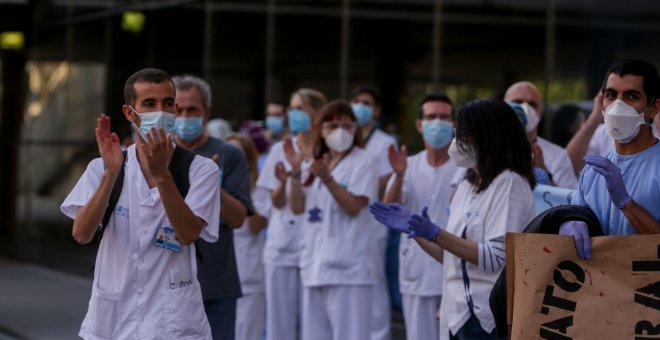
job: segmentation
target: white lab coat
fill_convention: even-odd
[[[192,339],[211,339],[211,332],[204,310],[200,288],[196,277],[197,271],[194,244],[183,246],[179,253],[154,245],[154,241],[158,228],[169,225],[157,187],[149,188],[140,168],[133,145],[128,149],[122,193],[101,241],[96,259],[93,286],[88,311],[82,324],[79,335],[86,339],[154,339],[179,338],[185,335]],[[201,157],[195,157],[190,167],[190,188],[185,200],[195,215],[207,223],[199,236],[210,242],[217,240],[220,214],[219,171],[214,161]],[[101,158],[94,159],[60,207],[62,212],[74,219],[78,208],[86,205],[100,183],[103,172],[103,162]]]
[[[468,297],[472,299],[474,306],[474,313],[485,331],[490,333],[495,327],[494,319],[489,306],[490,292],[505,262],[504,236],[508,232],[520,232],[534,216],[533,197],[529,182],[520,175],[509,170],[505,170],[495,178],[486,190],[476,194],[474,186],[464,178],[460,183],[452,201],[446,231],[460,237],[465,231],[465,238],[478,243],[478,265],[465,261],[466,271],[469,281],[469,289],[467,293],[463,275],[461,258],[445,250],[443,256],[444,271],[443,276],[443,296],[441,304],[441,340],[449,339],[449,331],[455,334],[461,328],[471,315],[467,301]]]

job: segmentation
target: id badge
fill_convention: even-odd
[[[154,242],[155,245],[172,251],[179,252],[182,248],[181,244],[175,237],[175,230],[170,227],[160,227],[157,231],[156,236]]]

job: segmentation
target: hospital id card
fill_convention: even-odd
[[[157,231],[154,243],[156,245],[176,252],[180,251],[182,247],[180,242],[175,238],[175,230],[170,227],[160,227]]]

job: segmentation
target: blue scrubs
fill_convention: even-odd
[[[660,143],[656,142],[652,147],[634,155],[619,155],[614,150],[605,156],[620,168],[625,186],[632,199],[657,220],[660,220],[660,169]],[[625,235],[638,234],[638,232],[619,209],[613,204],[607,189],[604,177],[595,172],[592,166],[586,165],[579,180],[577,192],[572,196],[571,203],[590,207],[599,220],[605,235]]]

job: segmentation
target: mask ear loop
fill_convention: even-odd
[[[130,122],[131,124],[139,135],[140,135],[143,140],[143,141],[147,141],[147,139],[140,129],[139,128],[135,123],[134,120],[131,120]],[[131,110],[137,115],[139,116],[139,113],[130,105],[128,105]]]
[[[649,102],[647,106],[647,110],[646,111],[648,112],[651,106],[655,101],[656,99],[657,98],[653,97],[652,98]],[[648,126],[652,126],[654,119],[649,117],[650,122],[647,123],[645,118],[644,120],[644,123],[650,125]],[[656,114],[657,116],[657,111]],[[644,114],[643,112],[642,114]]]

